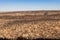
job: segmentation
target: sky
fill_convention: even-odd
[[[32,11],[37,10],[60,10],[60,0],[0,0],[0,12],[5,11],[29,11],[34,10]]]

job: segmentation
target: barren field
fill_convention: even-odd
[[[27,38],[25,39],[30,39],[43,38],[56,39],[60,39],[60,11],[25,11],[27,12],[22,11],[20,12],[4,12],[0,13],[0,38],[4,38],[13,39],[17,39],[18,37]]]

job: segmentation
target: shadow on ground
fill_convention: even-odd
[[[43,38],[31,39],[22,38],[18,37],[17,39],[12,39],[4,38],[0,38],[0,40],[60,40],[60,39],[53,39]]]

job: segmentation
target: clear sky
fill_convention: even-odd
[[[0,0],[0,12],[3,11],[21,11],[34,10],[60,10],[60,0]]]

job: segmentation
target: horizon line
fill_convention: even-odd
[[[0,13],[3,12],[25,12],[36,11],[60,11],[60,10],[21,10],[17,11],[16,9],[16,11],[14,10],[12,11],[0,11]]]

